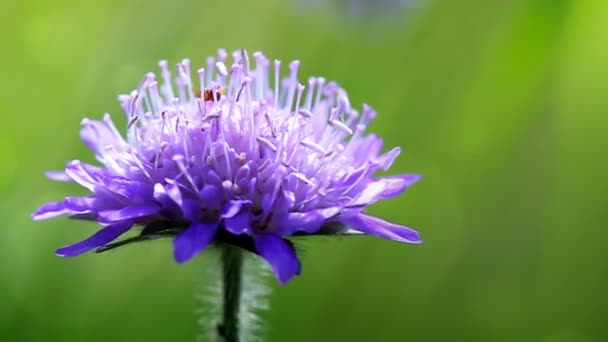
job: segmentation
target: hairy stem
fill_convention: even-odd
[[[243,257],[243,252],[240,248],[226,245],[222,247],[221,257],[222,269],[223,306],[222,315],[222,324],[218,328],[218,332],[223,338],[223,342],[239,342],[239,318],[242,282]]]

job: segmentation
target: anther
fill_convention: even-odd
[[[216,63],[216,65],[217,71],[220,76],[223,77],[227,76],[227,70],[226,65],[222,62],[220,61]]]
[[[322,155],[325,155],[327,152],[323,147],[318,144],[308,140],[303,140],[299,142],[302,145],[317,152]]]
[[[245,76],[241,84],[241,87],[238,92],[236,98],[235,102],[238,102],[242,93],[243,92],[245,87],[252,81],[251,77],[247,76]]]
[[[128,123],[127,128],[129,129],[139,120],[139,116],[137,114],[133,116],[132,116]]]
[[[258,139],[256,140],[270,149],[274,152],[278,151],[277,150],[277,146],[269,140],[263,137],[259,137],[259,136],[255,139]]]
[[[312,113],[309,110],[305,109],[300,109],[298,112],[298,114],[306,118],[310,118],[312,117]]]
[[[352,135],[353,133],[352,129],[347,126],[347,125],[340,121],[339,120],[331,119],[330,121],[329,119],[329,124],[333,127],[339,130],[348,135]]]
[[[220,48],[217,53],[218,55],[218,60],[222,62],[227,58],[227,54],[228,55],[226,50],[222,48]]]
[[[304,174],[296,172],[291,174],[294,177],[308,185],[313,186],[314,186],[314,182],[307,178]]]

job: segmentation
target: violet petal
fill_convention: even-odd
[[[204,250],[210,243],[213,239],[218,227],[217,223],[194,223],[177,235],[173,241],[174,255],[176,262],[183,263],[189,260]]]
[[[161,206],[174,213],[181,213],[181,210],[179,206],[169,195],[165,187],[161,183],[156,183],[154,186],[153,197]]]
[[[63,182],[69,182],[73,180],[64,172],[66,171],[49,170],[44,173],[46,177],[54,181]]]
[[[321,213],[315,210],[314,211],[302,212],[297,212],[289,213],[286,220],[283,222],[284,228],[280,230],[282,235],[291,235],[298,231],[303,231],[307,233],[313,233],[319,230],[324,222],[326,220]]]
[[[221,194],[219,190],[216,186],[210,184],[206,184],[200,192],[199,194],[202,203],[204,203],[206,207],[216,208],[220,208]]]
[[[262,234],[254,236],[254,241],[255,247],[261,257],[265,259],[270,265],[275,276],[280,283],[283,284],[287,283],[291,278],[300,273],[301,269],[301,265],[292,246],[278,236],[273,234]]]
[[[149,205],[140,205],[130,206],[115,210],[105,210],[99,212],[99,219],[108,222],[113,222],[142,217],[154,214],[158,212],[160,208],[155,205]]]
[[[351,228],[365,233],[396,241],[408,243],[420,243],[422,242],[418,233],[414,230],[405,226],[394,224],[383,220],[379,218],[362,214],[341,218],[340,221]]]
[[[31,216],[32,219],[37,221],[39,220],[43,220],[59,216],[68,213],[69,211],[63,202],[51,202],[43,205],[35,212]]]
[[[240,212],[244,210],[249,210],[250,206],[251,206],[252,202],[248,200],[232,200],[227,202],[224,206],[222,210],[222,218],[231,218],[235,216]]]
[[[247,211],[243,211],[229,218],[225,218],[223,222],[224,226],[229,232],[233,234],[238,235],[251,231],[251,224],[252,216],[251,212]]]
[[[82,186],[88,189],[93,192],[98,183],[87,171],[79,160],[74,160],[69,162],[67,166],[65,171],[68,176]]]
[[[402,175],[392,176],[378,179],[367,184],[361,193],[354,200],[349,206],[353,206],[368,205],[376,202],[379,200],[394,197],[402,193],[405,189],[419,180],[422,176],[415,174],[404,174]]]
[[[112,241],[129,230],[133,224],[132,221],[124,221],[118,223],[109,225],[104,227],[88,238],[80,242],[60,248],[56,251],[56,255],[62,257],[72,257],[77,256],[86,252],[104,245]]]

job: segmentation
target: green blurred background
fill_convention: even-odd
[[[41,203],[84,191],[74,185],[49,182],[41,175],[45,169],[60,169],[69,158],[93,159],[77,136],[81,117],[99,118],[107,111],[122,118],[115,95],[132,90],[146,71],[156,71],[157,60],[189,57],[199,65],[219,48],[262,50],[270,57],[302,60],[302,78],[314,74],[337,80],[348,90],[352,104],[371,103],[380,113],[372,128],[385,138],[387,148],[400,144],[405,150],[390,172],[420,172],[425,179],[399,198],[375,205],[370,212],[419,229],[426,243],[415,247],[373,238],[325,239],[305,242],[304,274],[282,288],[276,285],[269,312],[265,313],[268,341],[505,341],[580,342],[608,340],[607,241],[606,175],[608,144],[608,2],[575,0],[418,0],[420,6],[384,16],[376,5],[374,12],[352,18],[339,4],[310,8],[291,1],[169,1],[147,0],[91,2],[70,0],[4,1],[0,6],[0,114],[0,210],[3,220],[0,232],[0,341],[194,341],[199,332],[194,311],[200,305],[194,298],[202,263],[174,264],[169,241],[156,241],[102,255],[89,254],[72,260],[53,256],[54,248],[90,235],[97,226],[62,218],[33,224],[28,215]]]

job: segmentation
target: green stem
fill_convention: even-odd
[[[222,247],[222,252],[221,256],[222,264],[223,290],[223,308],[222,323],[219,332],[222,336],[224,342],[239,342],[239,316],[242,282],[243,252],[240,248],[226,245]]]

